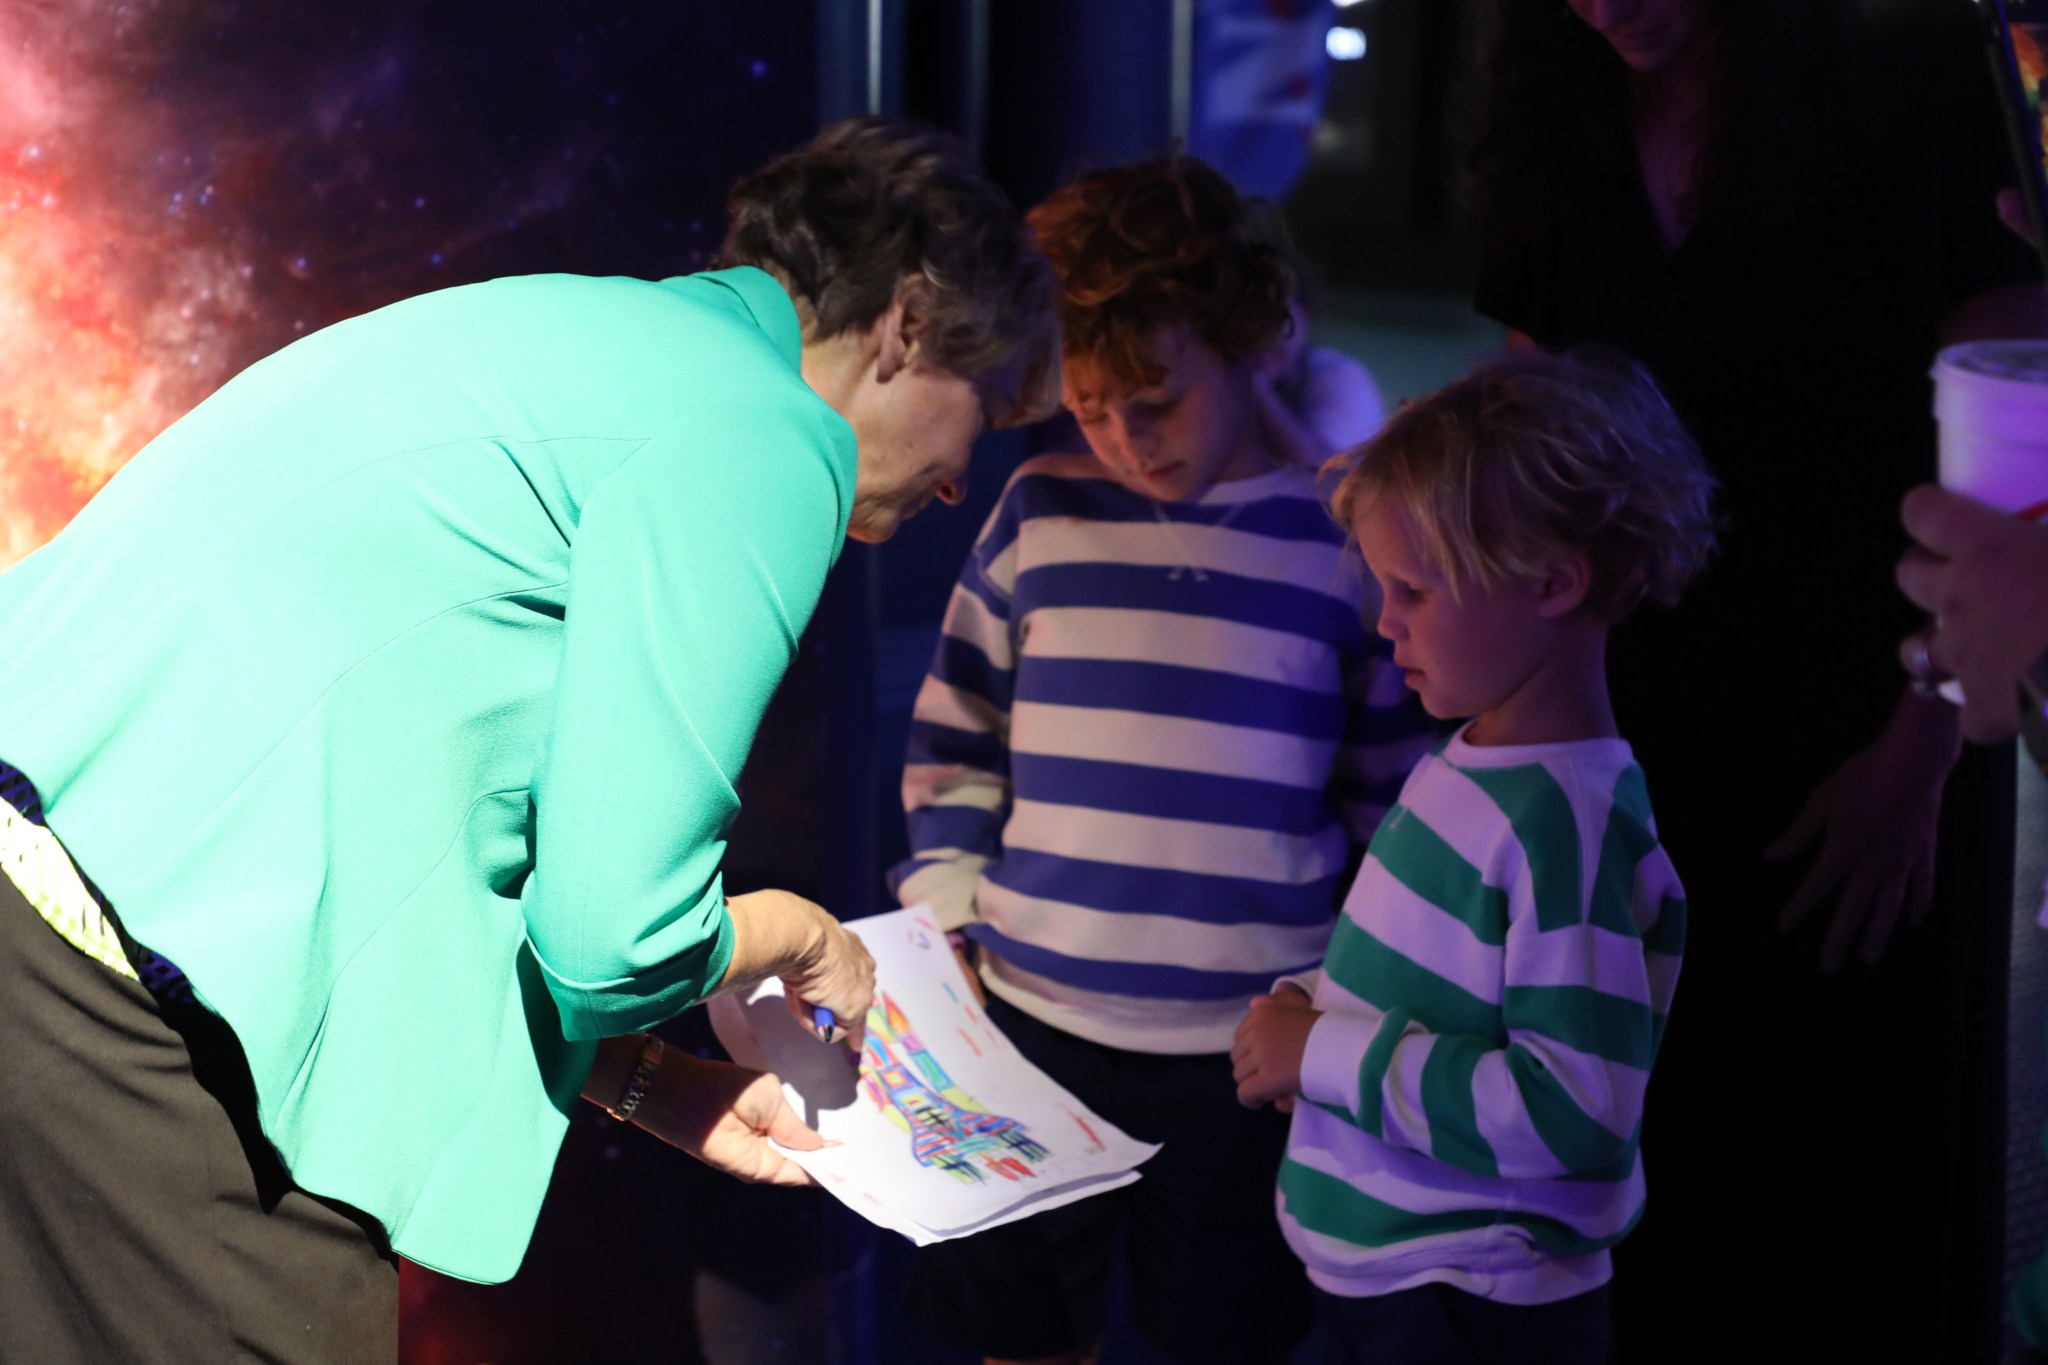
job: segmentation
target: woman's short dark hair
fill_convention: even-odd
[[[815,339],[869,327],[889,308],[903,279],[920,278],[927,283],[916,337],[926,358],[950,372],[987,382],[1001,375],[998,416],[1014,420],[1047,410],[1057,402],[1058,336],[1052,276],[1009,197],[982,173],[965,143],[933,127],[905,120],[866,116],[842,120],[735,184],[728,198],[730,223],[719,266],[754,265],[778,276],[807,311],[806,324]]]

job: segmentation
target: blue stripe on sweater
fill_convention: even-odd
[[[910,846],[916,850],[957,849],[989,856],[996,854],[1000,847],[1000,834],[1007,815],[1003,812],[966,805],[936,805],[916,808],[906,813]]]
[[[1324,792],[1252,779],[1163,769],[1144,765],[1019,753],[1012,755],[1016,791],[1033,801],[1134,815],[1261,829],[1300,836],[1316,835],[1336,819]]]
[[[1011,709],[1015,675],[997,666],[979,646],[957,637],[942,634],[936,648],[931,672],[948,684],[982,698],[1005,712]]]
[[[1335,916],[1341,873],[1296,885],[1168,869],[1113,864],[1009,847],[984,873],[994,883],[1019,895],[1077,905],[1097,911],[1160,914],[1212,925],[1265,924],[1280,926],[1309,926],[1331,923]]]
[[[1169,716],[1266,730],[1334,744],[1344,728],[1345,702],[1340,695],[1199,668],[1122,660],[1028,657],[1020,664],[1015,696],[1021,701]],[[986,657],[969,645],[963,648],[974,657],[958,660],[964,674],[977,658],[986,666]],[[955,661],[943,656],[940,668],[950,682]]]
[[[1364,626],[1358,610],[1333,595],[1312,589],[1206,569],[1201,579],[1186,571],[1176,579],[1169,568],[1084,561],[1036,567],[1019,574],[1013,601],[1016,614],[1047,608],[1117,608],[1213,618],[1355,647],[1363,638]]]
[[[1010,757],[1006,737],[992,732],[967,731],[929,721],[913,719],[909,728],[906,762],[912,764],[960,765],[1001,777],[1008,775]]]
[[[1186,967],[1077,958],[1013,940],[983,922],[966,925],[966,934],[998,957],[1022,969],[1070,987],[1134,997],[1165,1000],[1223,1001],[1260,993],[1270,988],[1276,977],[1309,970],[1316,964],[1312,961],[1277,971],[1219,972]]]

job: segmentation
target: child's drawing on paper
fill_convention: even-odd
[[[920,1165],[940,1169],[967,1183],[981,1182],[991,1173],[1013,1181],[1035,1177],[1031,1163],[1050,1155],[1017,1120],[982,1110],[950,1077],[912,1031],[909,1020],[891,996],[884,992],[879,1003],[869,1010],[861,1088],[886,1116],[910,1135],[913,1155]]]
[[[831,1192],[873,1220],[923,1242],[988,1226],[1137,1178],[1133,1168],[1157,1148],[1131,1140],[1026,1061],[979,1009],[942,932],[920,908],[850,922],[875,957],[878,1000],[866,1016],[866,1042],[859,1058],[808,1033],[783,1005],[778,981],[763,983],[745,1000],[730,995],[713,1001],[713,1022],[736,1062],[777,1073],[797,1113],[833,1144],[821,1151],[790,1154]]]

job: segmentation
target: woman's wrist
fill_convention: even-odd
[[[789,892],[769,889],[727,898],[726,907],[733,926],[733,951],[725,974],[716,990],[720,992],[742,989],[770,977],[786,977],[817,968],[829,948],[820,912],[814,904]]]
[[[1918,765],[1945,778],[1960,757],[1963,742],[1957,707],[1939,695],[1928,695],[1909,687],[1903,695],[1882,738],[1898,747]]]
[[[616,1110],[627,1089],[646,1042],[646,1035],[637,1034],[601,1039],[581,1092],[584,1098],[610,1111]]]

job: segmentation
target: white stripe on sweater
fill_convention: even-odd
[[[1030,652],[1033,657],[1082,659],[1178,666],[1300,687],[1316,681],[1333,693],[1338,686],[1336,656],[1327,644],[1289,632],[1239,622],[1205,619],[1199,629],[1187,629],[1187,618],[1136,608],[1071,607],[1032,620]]]
[[[1210,571],[1290,585],[1354,600],[1359,597],[1358,578],[1344,561],[1342,547],[1334,542],[1282,540],[1237,528],[1190,522],[1133,521],[1110,523],[1075,517],[1047,516],[1033,520],[1027,546],[1015,566],[1019,577],[1035,568],[1079,562],[1154,567],[1170,570],[1195,563]]]
[[[1132,711],[1020,702],[1011,710],[1011,747],[1013,752],[1144,765],[1163,769],[1250,778],[1313,790],[1325,789],[1336,747],[1333,742],[1308,739],[1254,728]]]

